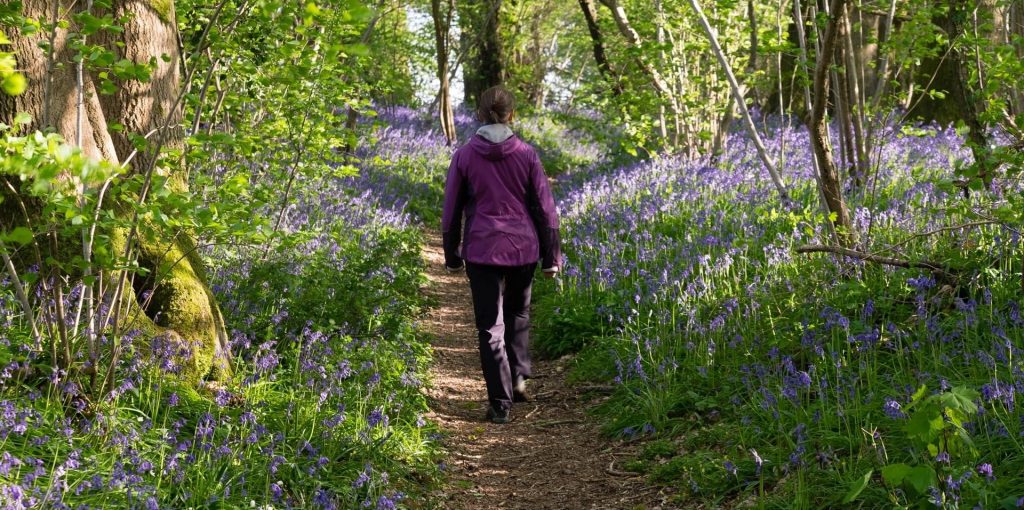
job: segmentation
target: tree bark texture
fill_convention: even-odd
[[[114,0],[110,14],[116,19],[126,19],[121,32],[104,31],[90,37],[90,42],[102,44],[122,59],[153,65],[150,80],[116,80],[117,89],[112,95],[97,94],[98,71],[85,72],[82,83],[82,123],[78,123],[78,89],[72,45],[75,27],[69,16],[84,9],[84,3],[71,0],[29,0],[24,3],[24,15],[52,22],[57,11],[60,20],[72,22],[68,29],[58,28],[55,33],[18,34],[11,38],[18,60],[30,84],[24,95],[0,101],[0,121],[7,123],[20,111],[33,115],[32,129],[52,129],[71,143],[80,140],[84,154],[123,165],[130,160],[132,173],[147,174],[156,164],[169,174],[168,186],[177,192],[188,191],[188,174],[183,160],[160,160],[162,150],[184,148],[181,61],[173,4],[166,1]],[[185,376],[196,381],[214,369],[222,374],[230,368],[230,356],[223,318],[207,282],[205,271],[192,237],[187,232],[162,238],[140,236],[134,241],[140,265],[154,270],[149,280],[152,296],[140,320],[155,317],[157,329],[171,329],[188,343],[185,347],[191,354]],[[147,137],[148,144],[145,150],[136,151],[131,135]],[[40,41],[53,38],[52,57],[39,48]],[[127,286],[124,297],[130,297],[135,309],[141,306],[133,289]],[[125,204],[114,205],[120,211],[130,210]],[[115,123],[124,127],[120,130],[109,129]],[[129,236],[115,234],[111,237],[125,239]],[[128,247],[113,247],[120,252]]]
[[[809,128],[812,147],[820,173],[822,194],[830,212],[834,216],[833,223],[839,244],[844,247],[850,247],[855,243],[856,237],[842,191],[841,183],[834,158],[831,142],[828,136],[826,117],[826,110],[829,93],[829,78],[831,65],[836,46],[841,19],[845,14],[845,0],[832,0],[829,21],[821,43],[821,47],[818,53],[814,74],[814,93],[812,110],[809,122]]]

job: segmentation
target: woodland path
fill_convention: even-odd
[[[423,254],[430,284],[424,291],[437,301],[423,325],[434,337],[434,364],[431,371],[432,384],[428,392],[434,420],[445,434],[445,445],[450,453],[447,463],[449,481],[436,497],[440,508],[454,510],[499,509],[670,509],[657,488],[645,486],[639,478],[621,472],[619,465],[635,453],[633,449],[600,436],[595,423],[583,411],[589,401],[565,381],[566,361],[534,360],[534,376],[529,387],[534,401],[514,405],[511,424],[498,425],[485,421],[486,394],[481,371],[468,284],[465,273],[448,273],[444,270],[440,234],[429,231]]]

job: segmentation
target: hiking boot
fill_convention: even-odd
[[[508,423],[510,421],[509,414],[510,414],[508,409],[502,409],[489,406],[486,415],[486,419],[493,423],[502,424]]]
[[[526,379],[521,377],[517,377],[513,390],[513,402],[530,402],[531,397],[526,388]]]

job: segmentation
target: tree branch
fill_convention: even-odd
[[[948,279],[954,279],[957,270],[936,262],[924,260],[918,261],[876,255],[838,246],[818,245],[805,245],[797,248],[796,253],[830,253],[844,256],[879,264],[911,269],[912,268],[928,269]]]

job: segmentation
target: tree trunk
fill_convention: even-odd
[[[0,102],[0,121],[6,122],[19,111],[33,115],[32,129],[52,129],[71,143],[79,141],[84,154],[121,164],[130,161],[132,173],[148,175],[158,166],[169,175],[168,185],[175,193],[188,191],[188,174],[183,160],[157,160],[164,149],[180,150],[184,148],[181,61],[173,4],[153,1],[123,0],[113,2],[110,14],[125,21],[121,32],[100,32],[91,38],[113,50],[118,57],[137,63],[156,62],[149,80],[117,80],[115,94],[97,95],[98,72],[83,74],[80,97],[71,33],[76,27],[57,28],[53,36],[53,54],[51,59],[37,44],[51,35],[43,31],[33,35],[18,35],[12,39],[17,57],[24,67],[30,86],[24,95]],[[145,309],[147,317],[155,317],[156,325],[176,332],[192,355],[185,376],[194,382],[214,369],[222,376],[230,370],[230,356],[223,318],[210,288],[194,241],[188,233],[157,239],[137,235],[133,242],[140,266],[155,270],[147,281],[153,293]],[[24,15],[54,21],[53,12],[58,8],[62,16],[85,9],[80,1],[29,0],[24,3]],[[133,309],[140,309],[135,289],[125,285],[123,297],[131,299]],[[147,148],[136,152],[132,137],[147,137]],[[110,130],[115,122],[124,129]],[[123,232],[112,237],[129,239]],[[128,246],[114,248],[127,253]],[[122,203],[117,209],[130,210]]]
[[[457,136],[450,95],[449,77],[450,35],[451,23],[454,6],[452,0],[446,0],[446,10],[442,13],[441,4],[442,0],[431,0],[431,13],[433,18],[435,39],[437,67],[437,74],[439,81],[439,115],[442,131],[450,147],[455,142]]]
[[[728,133],[731,126],[735,119],[735,107],[731,100],[727,105],[719,120],[712,143],[711,156],[716,160],[725,152],[727,148]]]
[[[1017,58],[1024,60],[1024,3],[1018,2],[1013,2],[1008,7],[1008,11],[1005,16],[1005,34],[1004,38],[1006,42],[1014,47]],[[1010,110],[1009,115],[1014,116],[1024,114],[1024,90],[1020,87],[1012,87],[1010,91]]]
[[[655,22],[656,28],[656,42],[659,48],[663,48],[665,41],[665,17],[662,2],[662,0],[655,0],[656,18]],[[666,119],[665,107],[663,103],[658,105],[658,122],[660,135],[664,143],[668,144],[668,129]],[[664,68],[667,63],[665,53],[663,49],[659,49],[659,64]],[[668,86],[672,88],[671,82]]]
[[[801,74],[807,71],[808,61],[807,41],[802,8],[799,0],[793,0],[793,19],[796,30],[798,47],[798,62]],[[819,202],[821,209],[826,215],[830,213],[829,203],[824,198],[825,194],[819,161],[816,155],[812,159],[815,180],[819,193]],[[813,110],[813,102],[810,87],[804,79],[803,81],[804,108],[806,112],[805,121],[810,126],[810,117]],[[830,231],[835,235],[834,225],[830,224]]]
[[[847,87],[847,109],[852,128],[854,160],[853,171],[853,181],[858,186],[862,185],[867,177],[869,169],[867,158],[868,150],[868,142],[865,138],[864,103],[862,94],[863,86],[863,76],[859,59],[860,52],[856,51],[853,40],[853,27],[850,21],[851,11],[847,9],[844,23],[845,63],[845,75]]]
[[[600,72],[608,82],[614,95],[619,96],[624,92],[618,76],[612,70],[606,55],[603,37],[596,19],[597,13],[592,0],[579,0],[580,5],[591,37],[594,58]]]
[[[891,0],[888,8],[879,28],[878,37],[878,58],[875,86],[871,102],[872,110],[876,109],[880,103],[880,99],[888,84],[889,78],[890,52],[885,46],[891,36],[893,30],[897,4],[897,0]]]
[[[968,128],[968,141],[978,169],[978,175],[987,189],[991,184],[991,177],[989,160],[988,135],[985,127],[980,118],[983,108],[979,103],[976,93],[972,90],[969,78],[971,71],[972,62],[963,45],[957,42],[965,36],[971,9],[968,0],[954,0],[949,3],[948,9],[935,19],[934,23],[945,32],[949,43],[949,55],[941,65],[948,66],[950,80],[948,84],[950,96],[947,100],[954,109],[959,120],[963,121]]]
[[[753,77],[757,70],[758,66],[759,36],[758,31],[759,31],[754,0],[747,0],[747,14],[749,26],[749,42],[750,46],[746,71],[749,76]],[[755,106],[761,105],[756,86],[751,86],[747,88],[746,95],[750,96]]]
[[[500,16],[502,0],[466,0],[460,4],[460,20],[463,38],[473,42],[469,44],[463,70],[466,104],[476,105],[476,100],[483,91],[504,82],[504,68],[500,34]]]
[[[842,247],[850,247],[856,242],[856,238],[842,192],[841,183],[833,156],[831,142],[828,136],[826,118],[826,105],[829,95],[829,72],[836,45],[841,18],[845,13],[845,0],[832,0],[829,21],[818,53],[814,74],[814,100],[808,126],[813,150],[820,172],[822,193],[830,211],[838,242]]]
[[[530,62],[532,68],[531,79],[527,86],[527,100],[538,110],[543,109],[546,92],[545,80],[547,73],[547,60],[544,53],[544,46],[542,42],[541,29],[541,19],[542,11],[531,16],[530,27],[531,52],[532,58]]]

